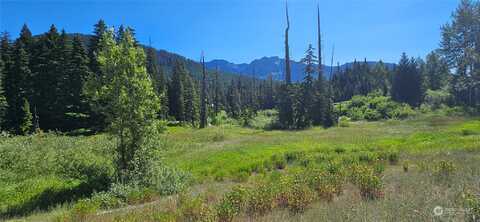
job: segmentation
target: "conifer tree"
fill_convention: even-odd
[[[241,115],[241,97],[238,89],[238,85],[236,84],[234,80],[232,80],[228,90],[227,101],[229,108],[229,110],[228,110],[230,114],[233,118],[239,118]]]
[[[184,80],[187,76],[187,72],[182,62],[177,60],[174,67],[171,81],[168,88],[169,92],[169,110],[170,116],[174,117],[177,121],[181,121],[181,122],[185,121],[185,108],[184,95],[185,97]]]
[[[60,36],[55,26],[53,24],[47,33],[46,33],[40,38],[35,46],[34,59],[32,62],[32,71],[34,74],[34,80],[33,89],[34,93],[32,101],[33,106],[36,108],[40,121],[39,121],[41,129],[59,129],[61,126],[63,115],[63,109],[59,107],[61,103],[59,102],[61,89],[59,84],[64,75],[64,64],[62,64],[62,49],[60,46]]]
[[[392,97],[395,101],[400,102],[407,103],[413,107],[419,106],[423,99],[424,94],[423,91],[423,83],[420,71],[418,65],[417,61],[413,58],[409,60],[405,53],[403,53],[400,61],[396,69],[396,72],[393,78],[392,87]]]
[[[20,119],[20,123],[18,131],[18,133],[22,135],[26,135],[32,132],[32,114],[30,110],[30,106],[28,100],[25,98],[23,98],[22,101],[22,105],[20,114],[19,119]]]
[[[94,30],[93,32],[94,34],[90,39],[88,47],[89,51],[88,52],[90,65],[90,70],[94,73],[98,75],[100,75],[100,71],[96,56],[101,49],[100,40],[103,34],[107,31],[107,27],[104,21],[105,20],[100,19],[94,26]]]
[[[161,110],[158,116],[162,119],[167,119],[168,115],[168,106],[167,85],[165,76],[162,68],[159,66],[157,58],[155,49],[151,47],[147,47],[146,51],[147,57],[147,71],[151,77],[153,82],[156,93],[160,100]]]
[[[317,114],[314,109],[315,89],[313,75],[315,72],[315,68],[314,64],[316,61],[316,57],[314,54],[314,49],[311,44],[310,44],[306,52],[305,58],[301,61],[305,64],[305,76],[304,80],[301,84],[300,89],[297,96],[295,108],[295,124],[297,129],[305,128],[311,126],[313,118]]]
[[[65,92],[65,100],[64,108],[68,117],[65,128],[70,129],[81,127],[89,127],[86,124],[87,120],[85,114],[91,115],[91,110],[85,97],[83,92],[83,88],[86,80],[91,74],[88,64],[88,56],[79,36],[75,35],[72,41],[71,52],[69,56],[69,60],[64,84]]]
[[[30,70],[32,70],[33,69],[32,64],[33,66],[32,60],[35,59],[34,56],[34,52],[35,42],[31,32],[26,24],[24,24],[21,29],[20,34],[17,40],[15,41],[18,41],[22,43],[26,52],[28,56],[29,65]],[[26,95],[26,97],[30,100],[32,100],[34,91],[33,86],[33,81],[31,81],[33,78],[33,74],[32,72],[30,76],[26,76],[26,79],[31,80],[24,83],[24,88]]]
[[[214,74],[214,90],[213,102],[214,114],[217,115],[220,111],[224,109],[225,101],[225,97],[223,85],[219,80],[219,74],[218,69],[217,69]]]
[[[12,62],[11,57],[11,48],[9,40],[9,35],[7,32],[3,32],[0,41],[0,61],[2,61],[1,72],[0,79],[1,77],[0,87],[2,91],[3,102],[0,104],[2,109],[2,120],[0,123],[0,127],[3,128],[7,128],[8,130],[8,123],[6,120],[6,115],[8,103],[6,101],[5,94],[5,90],[4,92],[6,86],[4,81],[6,76],[7,76]]]
[[[12,55],[13,59],[10,69],[5,76],[5,95],[8,105],[6,113],[6,127],[16,134],[24,134],[24,131],[22,129],[24,119],[23,119],[26,114],[23,108],[26,95],[25,88],[25,84],[27,80],[27,77],[31,75],[31,72],[29,68],[29,62],[28,55],[25,49],[25,47],[21,41],[16,41]]]
[[[5,119],[6,110],[8,105],[6,100],[3,88],[4,70],[4,64],[1,57],[0,58],[0,131],[3,126]]]
[[[184,88],[184,110],[185,122],[190,124],[192,127],[196,127],[199,120],[199,110],[200,112],[199,105],[200,101],[198,96],[197,87],[195,83],[195,81],[191,75],[187,73],[184,77],[184,84],[183,82]]]

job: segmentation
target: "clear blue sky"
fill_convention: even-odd
[[[192,59],[198,59],[202,50],[205,50],[207,60],[216,59],[225,59],[236,63],[247,62],[265,56],[283,56],[283,47],[285,22],[284,15],[285,0],[115,0],[0,0],[0,30],[10,32],[13,37],[17,37],[22,24],[26,22],[34,34],[46,32],[51,24],[56,24],[59,29],[63,28],[68,32],[91,33],[94,25],[98,19],[102,18],[109,24],[117,27],[121,24],[129,25],[136,29],[138,41],[147,44],[150,37],[154,47],[178,53]],[[460,0],[318,0],[320,4],[322,30],[324,37],[324,54],[330,57],[332,45],[335,44],[335,62],[341,63],[359,59],[377,60],[382,59],[387,62],[397,62],[402,52],[406,52],[410,56],[424,56],[438,46],[440,38],[440,26],[450,20],[450,16]],[[290,43],[292,57],[297,60],[302,56],[309,43],[316,44],[316,0],[289,0],[291,22]],[[331,63],[329,57],[325,63]]]

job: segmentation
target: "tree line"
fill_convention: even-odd
[[[302,61],[305,65],[305,79],[298,83],[292,82],[288,36],[290,27],[288,8],[286,10],[287,26],[285,30],[285,81],[274,81],[271,75],[265,80],[257,79],[254,73],[249,77],[235,76],[226,81],[225,74],[218,70],[205,70],[203,55],[201,61],[202,69],[191,72],[182,59],[176,59],[170,68],[159,61],[156,50],[151,47],[141,46],[135,38],[135,29],[121,26],[112,33],[115,42],[120,43],[128,31],[135,47],[140,47],[146,55],[144,66],[152,82],[152,86],[159,99],[158,119],[198,127],[204,127],[223,110],[232,118],[250,118],[256,111],[266,109],[277,109],[279,127],[287,129],[299,129],[315,125],[327,127],[334,125],[337,118],[332,111],[333,103],[348,100],[355,95],[366,95],[375,91],[416,108],[423,103],[429,91],[441,91],[450,94],[449,104],[478,108],[480,101],[480,32],[476,27],[480,26],[480,7],[478,1],[463,0],[452,16],[453,21],[443,26],[440,48],[427,55],[426,61],[420,58],[410,58],[404,53],[395,67],[388,67],[381,61],[373,65],[366,62],[354,62],[343,69],[332,70],[330,79],[325,78],[325,72],[322,68],[322,46],[319,10],[317,6],[317,29],[318,41],[317,50],[310,44]],[[86,93],[86,83],[90,76],[104,77],[98,55],[106,46],[100,41],[105,33],[111,29],[101,20],[94,26],[93,35],[89,37],[68,34],[52,25],[48,31],[34,37],[26,25],[22,27],[19,37],[12,41],[8,33],[3,33],[0,40],[0,120],[2,129],[17,134],[27,134],[37,130],[52,130],[69,131],[82,128],[103,130],[109,126],[104,110],[97,110],[91,96]]]
[[[23,26],[17,39],[12,42],[8,33],[4,32],[1,37],[0,48],[0,116],[1,128],[16,134],[27,134],[37,130],[51,130],[68,131],[84,128],[103,131],[109,124],[102,110],[94,109],[91,98],[85,93],[86,83],[89,76],[95,76],[99,78],[103,76],[98,59],[99,52],[106,47],[100,40],[109,29],[104,21],[100,20],[94,27],[93,35],[87,38],[83,35],[67,34],[64,29],[60,31],[53,24],[47,32],[37,36],[33,36],[27,25]],[[219,70],[201,70],[199,75],[188,70],[183,59],[175,59],[172,69],[159,63],[154,47],[141,46],[146,56],[145,67],[150,78],[155,92],[159,97],[160,108],[156,118],[196,126],[206,126],[208,121],[223,110],[235,119],[262,109],[271,109],[275,107],[274,96],[278,83],[271,78],[262,80],[252,77],[232,76],[229,82]],[[136,47],[140,45],[135,38],[134,29],[122,26],[113,32],[113,39],[119,44],[128,32]]]

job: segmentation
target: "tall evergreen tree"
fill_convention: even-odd
[[[185,97],[184,80],[187,76],[187,72],[185,68],[183,63],[177,60],[174,67],[171,81],[168,88],[169,92],[169,110],[170,116],[174,117],[178,121],[185,121],[185,108],[184,95]]]
[[[83,92],[83,88],[86,80],[91,74],[88,64],[88,56],[79,36],[75,35],[73,38],[72,43],[71,52],[69,56],[69,60],[64,85],[66,92],[64,93],[65,97],[65,110],[67,118],[66,129],[71,129],[81,127],[89,127],[84,123],[87,123],[86,115],[92,115],[92,112]]]
[[[165,76],[163,70],[158,63],[157,57],[155,49],[151,47],[147,47],[146,51],[147,57],[147,71],[151,77],[153,82],[156,93],[159,98],[161,107],[159,115],[161,119],[167,119],[168,115],[168,103],[167,88],[167,84]]]
[[[0,123],[0,127],[3,128],[7,128],[8,130],[8,123],[6,120],[6,114],[7,110],[6,110],[8,105],[6,101],[5,95],[5,91],[3,91],[6,87],[5,83],[5,79],[8,74],[12,62],[11,55],[11,47],[10,42],[9,35],[7,32],[3,32],[0,41],[0,56],[1,66],[0,79],[1,77],[0,87],[2,90],[2,97],[1,97],[3,102],[0,102],[1,111],[2,116],[2,120]]]
[[[392,97],[395,101],[407,103],[413,107],[419,106],[423,99],[424,94],[423,89],[423,83],[419,67],[417,61],[414,59],[409,60],[405,53],[403,53],[400,61],[396,69],[396,72],[393,78],[392,87]]]
[[[239,118],[241,115],[241,97],[237,85],[234,80],[232,80],[228,90],[227,98],[228,108],[230,115],[234,118]]]
[[[90,38],[88,46],[88,50],[89,60],[90,64],[89,65],[92,72],[98,75],[100,75],[100,71],[99,66],[97,59],[97,55],[101,48],[100,40],[103,34],[107,31],[107,27],[104,21],[105,20],[100,19],[94,26],[93,36]]]
[[[223,83],[220,82],[219,77],[219,73],[218,69],[217,69],[214,74],[214,91],[213,102],[214,114],[217,115],[220,111],[224,109],[225,101],[225,96],[224,92]]]
[[[64,65],[61,61],[63,60],[60,44],[60,36],[55,26],[52,25],[49,31],[43,35],[38,41],[35,47],[34,58],[35,58],[32,62],[33,79],[34,79],[33,89],[34,93],[32,103],[37,112],[40,119],[39,121],[41,129],[59,129],[61,126],[63,115],[63,109],[59,108],[62,104],[58,101],[62,96],[58,94],[61,92],[59,83],[63,77],[63,71]]]
[[[7,128],[18,134],[23,134],[22,126],[24,125],[24,116],[27,114],[23,108],[26,97],[25,86],[26,80],[27,82],[27,77],[31,75],[31,72],[29,68],[29,59],[24,44],[20,41],[16,41],[14,47],[13,54],[13,60],[10,69],[5,76],[5,88],[6,92],[5,94],[6,100],[9,105],[6,112],[6,124]]]
[[[319,114],[314,109],[315,89],[313,75],[315,72],[315,67],[316,57],[314,54],[314,49],[311,44],[310,44],[306,52],[305,58],[301,60],[305,65],[305,76],[304,80],[301,84],[300,89],[297,96],[295,108],[295,124],[297,129],[305,128],[311,126],[314,116]]]
[[[184,110],[185,122],[190,124],[192,127],[196,127],[199,120],[199,111],[200,111],[199,107],[200,101],[198,96],[197,87],[195,81],[192,76],[188,73],[184,76],[183,82],[184,80],[184,106]]]
[[[6,110],[8,105],[6,100],[3,88],[4,70],[4,64],[1,57],[0,58],[0,131],[3,126],[5,119]]]

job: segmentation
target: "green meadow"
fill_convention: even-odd
[[[350,122],[347,127],[317,128],[295,131],[260,130],[232,125],[223,125],[200,129],[181,127],[170,127],[158,137],[155,152],[157,161],[166,166],[180,170],[188,180],[188,185],[177,195],[164,195],[154,190],[141,192],[123,205],[104,207],[99,205],[80,212],[78,203],[108,188],[114,171],[111,152],[116,141],[103,134],[90,136],[73,136],[51,133],[1,138],[0,147],[0,218],[11,219],[20,218],[33,221],[203,221],[222,220],[218,208],[205,210],[203,206],[220,204],[223,195],[238,186],[256,190],[261,183],[273,187],[281,183],[279,178],[315,178],[309,172],[313,169],[325,169],[339,173],[341,182],[336,184],[329,198],[306,198],[299,213],[292,213],[288,204],[282,207],[277,201],[262,211],[251,207],[253,203],[246,201],[244,209],[232,214],[227,219],[247,221],[253,218],[262,221],[288,220],[293,221],[308,221],[320,217],[328,220],[381,221],[390,220],[407,221],[436,219],[433,210],[436,205],[458,209],[455,214],[440,219],[468,219],[468,213],[459,209],[466,209],[466,195],[477,192],[480,174],[480,119],[467,117],[451,117],[431,114],[422,115],[405,120],[389,120],[373,122]],[[366,166],[381,183],[370,198],[366,198],[361,183],[355,182],[355,166]],[[139,207],[126,210],[101,213],[107,210],[121,209],[127,205]],[[478,210],[478,199],[473,198],[471,208]],[[211,217],[197,217],[195,213],[206,216],[210,211]],[[318,196],[324,197],[325,191],[317,191]],[[182,206],[182,198],[195,198],[184,201]],[[183,205],[199,202],[190,206]]]

